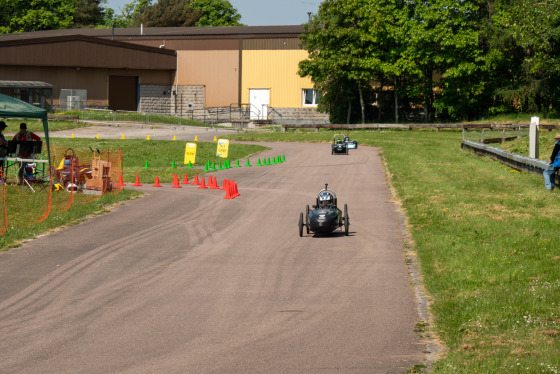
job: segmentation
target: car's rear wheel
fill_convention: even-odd
[[[302,237],[303,235],[303,214],[304,213],[300,212],[299,225],[298,223],[299,227],[299,236]]]
[[[348,236],[349,232],[349,221],[347,205],[346,203],[344,206],[344,221],[345,231],[345,235]]]
[[[309,219],[310,208],[308,204],[306,207],[306,215],[305,220],[306,230],[307,234],[310,234],[310,230],[309,228],[310,224]]]

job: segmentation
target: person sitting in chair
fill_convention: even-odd
[[[20,131],[13,136],[13,141],[41,141],[41,138],[33,132],[27,130],[27,126],[26,123],[20,123]],[[19,174],[20,178],[25,174],[26,178],[32,177],[27,170],[27,163],[23,163],[20,169]],[[32,155],[29,153],[19,153],[17,157],[23,158],[27,158]]]

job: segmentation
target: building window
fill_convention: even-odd
[[[315,106],[319,103],[320,97],[321,95],[314,89],[303,89],[302,92],[302,105],[305,106]]]

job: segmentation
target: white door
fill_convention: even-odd
[[[269,89],[250,89],[250,98],[251,114],[250,118],[256,120],[260,119],[265,120],[267,119],[269,102],[270,94]]]

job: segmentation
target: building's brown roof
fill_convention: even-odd
[[[39,81],[24,81],[4,80],[0,80],[0,87],[7,88],[5,87],[12,88],[53,88],[53,85],[51,84]]]
[[[119,41],[113,40],[108,40],[103,38],[81,35],[82,34],[51,35],[43,34],[41,35],[34,35],[28,38],[4,38],[4,34],[0,36],[0,47],[5,47],[23,45],[57,43],[79,41],[110,46],[136,50],[167,55],[175,55],[175,51],[166,49],[147,46]],[[5,34],[8,35],[24,35],[22,34]],[[36,34],[34,33],[23,33],[26,34]],[[47,33],[45,32],[37,32],[40,33]]]
[[[46,38],[81,35],[91,37],[107,39],[116,38],[141,38],[160,37],[205,38],[234,38],[238,39],[249,38],[268,38],[295,37],[304,32],[303,25],[295,25],[291,26],[233,26],[211,27],[149,27],[127,28],[103,29],[65,29],[18,33],[0,35],[0,42],[15,40],[27,40],[39,38]]]

